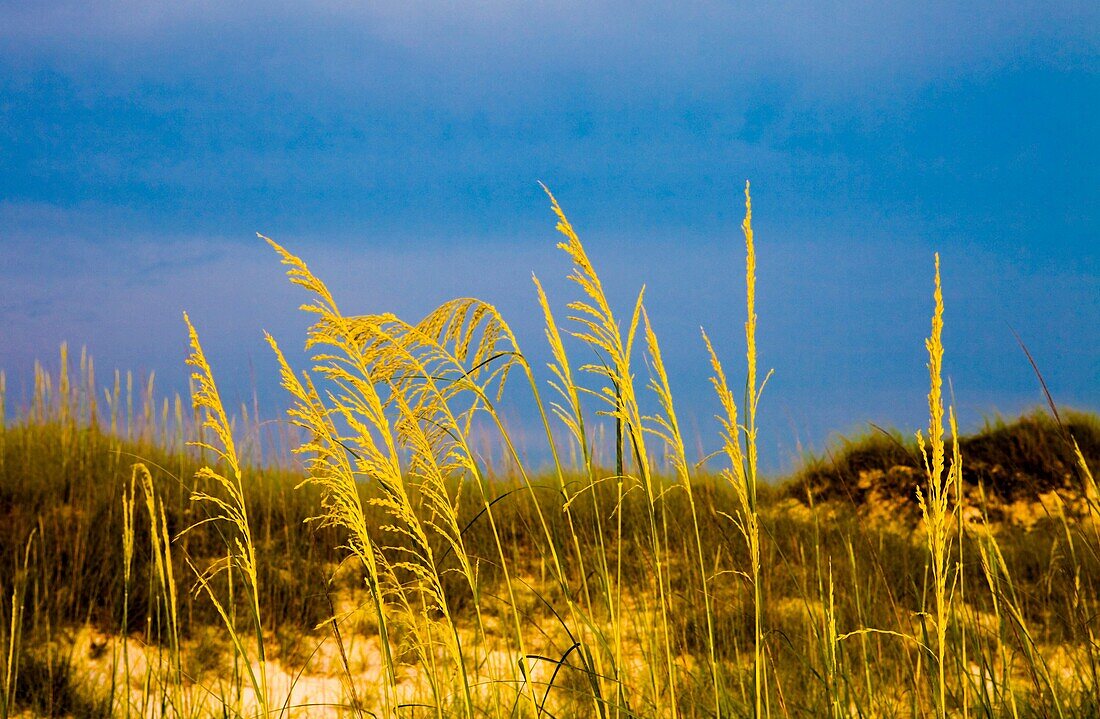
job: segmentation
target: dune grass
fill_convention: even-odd
[[[187,320],[194,374],[191,404],[156,399],[154,384],[119,375],[104,390],[85,355],[74,370],[64,347],[57,376],[38,369],[32,403],[9,418],[0,373],[0,639],[3,645],[0,715],[510,717],[1085,717],[1097,715],[1100,504],[1090,465],[1097,455],[1096,418],[1077,413],[991,425],[974,438],[961,437],[942,396],[944,307],[936,258],[929,354],[929,429],[913,439],[876,434],[849,444],[828,460],[813,460],[789,483],[778,488],[761,481],[757,459],[757,411],[767,379],[756,362],[755,253],[750,196],[745,186],[745,378],[732,383],[705,333],[720,413],[713,456],[689,460],[660,344],[641,293],[625,315],[614,309],[577,233],[548,192],[578,294],[562,317],[534,278],[552,358],[545,384],[499,311],[475,299],[454,299],[413,324],[390,314],[347,315],[305,261],[267,239],[307,298],[309,369],[295,369],[269,336],[292,405],[277,442],[294,450],[281,456],[253,407],[231,419],[196,328]],[[517,390],[532,396],[553,463],[548,471],[527,466],[502,416],[502,403]],[[485,426],[503,463],[493,470],[483,452]]]

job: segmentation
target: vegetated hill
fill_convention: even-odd
[[[963,468],[963,481],[969,491],[982,486],[988,498],[997,503],[1029,501],[1054,490],[1076,491],[1081,484],[1071,437],[1076,440],[1090,468],[1100,467],[1100,416],[1088,412],[1060,411],[1061,425],[1044,410],[1036,410],[1009,422],[999,418],[990,421],[977,433],[961,436],[959,442]],[[811,492],[815,501],[844,500],[860,505],[875,500],[913,499],[916,485],[926,485],[924,462],[915,439],[877,430],[864,436],[844,440],[824,457],[813,459],[786,484],[786,492],[804,501]],[[948,462],[951,455],[951,441],[947,438]]]
[[[164,427],[140,426],[129,439],[109,432],[98,424],[28,419],[0,426],[0,581],[0,596],[9,602],[18,576],[37,576],[49,590],[34,599],[34,614],[58,625],[81,619],[108,626],[120,615],[123,598],[123,495],[134,479],[134,463],[146,465],[151,475],[151,490],[171,538],[175,576],[190,584],[193,576],[188,560],[202,567],[225,556],[224,541],[216,524],[200,524],[196,530],[180,535],[183,529],[204,519],[203,508],[190,500],[191,489],[205,489],[194,476],[204,461]],[[290,625],[311,627],[328,617],[329,608],[324,595],[304,588],[321,574],[317,568],[338,560],[339,536],[334,530],[303,522],[317,512],[318,494],[309,487],[296,490],[302,474],[275,466],[246,470],[249,484],[248,503],[254,534],[268,558],[258,570],[264,578],[264,600],[272,626]],[[138,481],[133,576],[148,579],[153,560],[149,540],[148,491]],[[181,611],[187,619],[216,624],[218,618],[210,605],[194,592],[181,592]],[[149,581],[135,581],[129,590],[132,630],[139,631],[148,605]]]

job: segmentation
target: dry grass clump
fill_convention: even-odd
[[[191,412],[117,378],[102,397],[87,357],[74,382],[64,349],[58,380],[40,370],[32,405],[14,422],[5,421],[4,378],[0,379],[0,560],[13,570],[0,578],[3,653],[0,718],[19,713],[138,716],[647,717],[1096,716],[1099,659],[1094,616],[1100,608],[1100,498],[1090,466],[1097,447],[1094,421],[1064,414],[1052,425],[1034,417],[963,439],[942,399],[944,307],[936,258],[929,356],[929,428],[914,440],[877,436],[858,441],[778,490],[760,481],[756,415],[768,374],[757,369],[756,253],[748,186],[745,191],[746,377],[732,381],[705,333],[719,412],[714,455],[689,459],[660,343],[641,292],[625,315],[615,310],[578,235],[548,191],[577,295],[560,318],[538,279],[533,279],[552,356],[549,385],[542,384],[503,316],[484,301],[457,298],[413,323],[389,314],[349,315],[303,260],[269,239],[293,282],[307,292],[309,368],[294,369],[272,336],[301,470],[259,461],[255,408],[232,421],[195,328],[187,320],[194,371]],[[536,405],[553,468],[536,474],[524,461],[502,415],[504,398],[522,390]],[[1062,478],[1043,494],[1045,519],[1012,525],[993,516],[1026,490],[995,479],[1045,471]],[[485,427],[508,472],[493,473],[474,427]],[[888,499],[894,522],[870,521],[861,506]]]

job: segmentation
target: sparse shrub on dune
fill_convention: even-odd
[[[1019,499],[1032,499],[1051,491],[1079,488],[1079,461],[1072,443],[1066,441],[1066,434],[1076,439],[1087,467],[1100,463],[1100,420],[1091,413],[1060,409],[1061,425],[1044,409],[1037,409],[1011,420],[999,416],[990,419],[976,432],[959,436],[960,451],[966,459],[962,469],[962,481],[969,490],[983,484],[987,496],[1010,502]],[[921,454],[916,442],[895,433],[874,429],[862,435],[839,439],[828,453],[818,457],[810,457],[788,485],[791,496],[802,499],[809,490],[820,500],[849,500],[862,504],[871,488],[888,497],[908,497],[913,485],[910,471],[922,471]]]

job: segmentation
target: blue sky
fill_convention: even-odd
[[[1042,400],[1012,330],[1028,342],[1058,401],[1100,409],[1100,244],[1097,233],[1100,9],[1093,3],[678,3],[663,7],[629,3],[311,3],[0,2],[0,362],[15,387],[25,386],[34,358],[52,359],[61,340],[88,347],[101,368],[155,369],[167,391],[184,386],[182,310],[190,310],[230,396],[248,396],[253,383],[272,413],[281,403],[261,329],[294,346],[303,335],[297,295],[255,232],[269,234],[308,260],[351,313],[391,310],[414,317],[449,296],[475,295],[499,304],[536,360],[545,357],[529,278],[536,270],[560,307],[572,297],[540,179],[554,189],[624,311],[643,282],[686,423],[706,449],[715,435],[700,324],[735,368],[742,353],[741,187],[752,180],[760,267],[761,362],[776,371],[762,408],[764,454],[773,470],[787,466],[800,446],[823,449],[831,433],[858,430],[870,421],[912,430],[924,422],[925,356],[934,251],[944,258],[947,366],[964,423],[973,426],[992,411],[1015,412]]]

